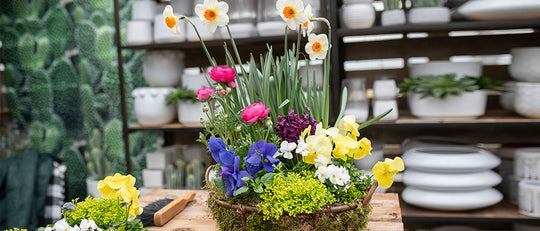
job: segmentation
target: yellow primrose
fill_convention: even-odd
[[[364,137],[359,142],[358,140],[359,145],[356,149],[349,153],[352,155],[349,155],[355,159],[360,159],[364,158],[367,155],[371,155],[371,152],[370,152],[372,149],[370,140]]]
[[[334,140],[335,146],[334,150],[333,151],[333,156],[336,158],[341,159],[345,161],[347,160],[347,156],[351,156],[352,157],[354,156],[353,152],[358,149],[358,148],[360,144],[356,140],[351,138],[352,137],[347,137],[341,134],[337,134],[337,135]]]
[[[278,0],[276,3],[276,7],[282,18],[286,22],[288,26],[291,30],[297,30],[299,25],[305,23],[308,19],[304,11],[304,5],[302,0]]]
[[[302,32],[302,34],[304,37],[311,33],[314,27],[313,22],[311,22],[312,17],[313,19],[312,12],[312,6],[307,4],[304,11],[307,17],[307,21],[306,22],[302,24],[301,28]]]
[[[198,15],[204,26],[206,26],[210,32],[214,33],[218,26],[225,26],[229,23],[229,18],[227,14],[229,9],[229,5],[225,2],[220,2],[216,0],[204,0],[204,4],[197,4],[195,8],[195,13]]]
[[[402,159],[398,157],[397,157],[393,160],[386,158],[384,162],[379,162],[372,167],[372,172],[374,176],[378,182],[379,186],[383,188],[389,188],[393,183],[395,173],[396,174],[400,171],[404,171],[404,164]]]
[[[306,142],[308,146],[307,150],[309,154],[303,158],[306,163],[314,164],[316,163],[315,159],[317,159],[319,154],[320,155],[321,155],[328,159],[332,158],[331,157],[332,148],[332,144],[330,140],[326,136],[318,135],[315,135],[307,137]]]
[[[305,46],[306,53],[309,55],[311,61],[312,60],[321,59],[325,59],[328,49],[328,38],[326,34],[321,34],[317,35],[313,34],[309,34],[308,41]]]
[[[354,115],[348,115],[343,117],[340,121],[338,126],[339,130],[339,133],[345,136],[348,136],[356,140],[359,135],[359,131],[358,130],[359,124],[356,123],[356,119]]]
[[[178,22],[178,18],[173,14],[173,10],[172,6],[168,5],[167,5],[164,10],[163,12],[164,22],[167,27],[172,33],[177,35],[181,35],[181,31]]]

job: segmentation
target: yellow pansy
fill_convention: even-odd
[[[374,176],[378,182],[379,186],[383,188],[389,188],[393,183],[395,173],[396,174],[399,172],[404,170],[404,164],[402,159],[398,157],[397,157],[393,160],[386,158],[384,162],[379,162],[372,167],[372,172]]]
[[[338,126],[339,130],[339,133],[345,136],[348,136],[356,140],[359,135],[359,131],[358,130],[359,124],[356,123],[356,119],[354,115],[348,115],[343,117],[340,121]]]
[[[288,27],[292,30],[297,30],[299,25],[304,23],[308,20],[307,16],[304,12],[304,5],[302,0],[278,0],[276,3],[276,7],[282,18],[286,22]]]
[[[216,0],[204,0],[204,4],[197,4],[195,7],[195,12],[199,17],[205,27],[207,27],[210,32],[215,32],[218,26],[225,26],[229,23],[229,18],[227,14],[230,6],[225,2],[220,2]]]
[[[314,164],[316,163],[315,159],[317,159],[319,154],[320,155],[321,155],[328,159],[332,158],[331,157],[332,148],[332,144],[330,140],[325,136],[319,135],[315,135],[307,137],[306,142],[308,146],[307,151],[308,151],[308,155],[303,158],[306,163]]]
[[[167,5],[164,10],[163,12],[164,22],[167,27],[172,33],[177,35],[181,35],[181,31],[179,26],[177,17],[173,14],[173,10],[172,6],[168,5]]]
[[[304,128],[304,132],[303,130],[300,136],[301,139],[305,139],[305,138],[312,133],[310,133],[311,131],[311,125],[309,125],[305,130]]]
[[[359,159],[363,158],[367,155],[371,155],[371,152],[370,152],[372,149],[370,140],[364,137],[359,142],[358,140],[359,145],[356,149],[351,152],[350,151],[351,157],[353,157],[355,159]]]
[[[98,189],[101,196],[107,199],[117,198],[117,194],[121,187],[125,186],[125,185],[128,180],[128,176],[124,176],[118,173],[117,173],[113,176],[107,176],[105,179],[98,182]]]
[[[353,152],[359,148],[359,142],[358,142],[354,139],[345,136],[341,134],[337,134],[337,135],[334,140],[335,146],[335,147],[333,151],[333,156],[336,158],[341,159],[346,161],[347,160],[347,156],[351,156],[352,157],[355,155],[351,152]]]
[[[329,46],[328,37],[324,34],[314,35],[316,34],[310,34],[308,38],[308,41],[305,46],[305,50],[308,55],[309,55],[311,61],[312,60],[321,59],[325,59],[328,51]]]

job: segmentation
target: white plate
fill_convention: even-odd
[[[529,19],[540,18],[540,1],[536,0],[475,0],[473,1],[469,1],[460,6],[457,12],[461,15],[468,19],[475,20],[502,20],[525,19]]]
[[[469,210],[487,207],[499,203],[503,198],[502,193],[492,188],[474,191],[450,192],[424,190],[413,187],[406,187],[402,192],[401,196],[405,202],[419,207],[438,210],[452,211]]]
[[[448,147],[421,147],[412,149],[405,152],[402,157],[406,167],[409,170],[415,170],[427,172],[444,173],[455,173],[476,172],[491,169],[497,167],[501,162],[499,158],[491,153],[479,148],[450,146]]]
[[[423,189],[429,190],[452,191],[461,191],[478,190],[492,187],[497,185],[502,182],[502,177],[493,171],[485,171],[470,173],[432,173],[410,170],[406,170],[403,175],[403,183],[408,186],[412,186]]]

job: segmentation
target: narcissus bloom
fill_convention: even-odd
[[[164,10],[163,13],[164,19],[164,23],[167,27],[172,33],[177,35],[181,35],[181,31],[178,22],[178,18],[174,15],[172,6],[168,5],[167,5]]]
[[[304,5],[302,0],[278,0],[276,3],[276,7],[282,18],[286,22],[288,26],[291,30],[297,30],[299,26],[304,23],[308,20],[307,16],[304,11]]]
[[[379,186],[383,188],[389,188],[393,183],[395,173],[396,174],[399,172],[404,170],[404,164],[402,159],[398,157],[397,156],[394,160],[387,158],[386,158],[384,162],[379,162],[372,167],[372,172],[374,176],[378,182]]]
[[[307,21],[302,24],[301,28],[302,34],[304,37],[311,33],[314,27],[314,25],[312,21],[311,23],[312,15],[312,7],[311,5],[307,5],[304,11],[307,17]]]
[[[308,38],[308,42],[305,46],[306,53],[308,53],[311,61],[312,60],[321,59],[325,59],[328,49],[328,37],[324,34],[316,35],[314,34],[310,34]]]
[[[229,23],[229,18],[227,14],[229,9],[228,3],[224,2],[220,2],[216,0],[204,0],[204,4],[197,4],[195,7],[195,12],[199,17],[205,27],[207,27],[210,32],[214,33],[218,26],[225,26]]]

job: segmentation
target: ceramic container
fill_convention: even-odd
[[[229,7],[228,15],[229,17],[229,26],[232,24],[245,23],[252,24],[256,23],[257,15],[257,1],[253,0],[223,0],[228,3]]]
[[[476,146],[464,140],[453,138],[446,137],[430,136],[419,136],[415,137],[405,138],[401,144],[401,149],[404,153],[414,148],[425,147],[450,147],[448,146],[455,147],[453,146],[463,147],[476,148]]]
[[[127,23],[126,36],[126,41],[128,45],[142,45],[149,44],[153,43],[153,29],[152,22],[151,20],[149,21],[130,21]]]
[[[514,176],[521,179],[540,180],[540,147],[533,148],[520,148],[515,150],[514,169]]]
[[[418,8],[411,8],[408,13],[407,18],[409,23],[414,24],[434,24],[445,23],[450,22],[451,17],[450,16],[450,10],[445,7],[420,7]]]
[[[514,111],[515,90],[516,86],[516,82],[506,82],[505,85],[506,90],[507,88],[507,92],[502,92],[499,98],[499,102],[502,108],[506,110],[513,111]]]
[[[143,179],[143,183],[144,187],[149,188],[159,189],[164,188],[165,182],[165,175],[163,170],[159,170],[143,169],[142,172]]]
[[[152,21],[157,13],[157,6],[155,1],[134,1],[132,5],[132,20]]]
[[[519,212],[527,216],[540,217],[540,181],[524,180],[519,183]]]
[[[475,118],[484,115],[487,102],[487,91],[478,90],[471,92],[465,92],[458,96],[449,95],[444,99],[430,97],[420,98],[423,96],[418,93],[408,93],[407,97],[408,105],[412,115],[425,119],[432,120],[448,119],[455,120],[465,120]]]
[[[87,178],[86,180],[87,194],[95,198],[101,198],[101,196],[100,194],[97,186],[99,181],[91,178]]]
[[[354,115],[358,123],[366,121],[369,114],[369,101],[367,95],[365,83],[365,78],[347,78],[342,80],[342,89],[347,86],[348,91],[346,107],[344,113],[346,115]]]
[[[171,0],[169,4],[172,6],[175,12],[173,12],[177,15],[190,15],[194,8],[194,2],[191,0]],[[163,9],[162,8],[160,12],[162,12]]]
[[[388,79],[384,80],[375,80],[373,84],[373,98],[375,99],[384,100],[388,100],[395,99],[397,95],[398,92],[395,80],[391,79]]]
[[[165,105],[165,99],[167,95],[175,91],[175,88],[137,88],[132,92],[132,96],[134,99],[134,107],[135,115],[140,125],[145,126],[158,126],[166,124],[171,122],[175,119],[176,115],[175,105]]]
[[[415,170],[424,172],[443,173],[458,173],[475,172],[492,169],[498,166],[502,162],[499,158],[493,154],[480,148],[467,147],[451,146],[446,147],[420,147],[411,149],[405,152],[402,157],[404,163],[408,170]]]
[[[413,64],[409,65],[409,77],[413,77],[412,78],[424,75],[441,75],[455,73],[457,79],[462,78],[466,76],[470,76],[477,77],[482,75],[482,64],[479,62],[462,62],[440,61],[431,61],[427,63],[423,63]]]
[[[164,18],[162,14],[160,14],[155,16],[154,21],[153,36],[155,44],[156,43],[169,43],[182,42],[186,40],[186,35],[187,34],[183,33],[180,35],[173,34],[167,27],[164,23]],[[186,25],[185,21],[181,20],[179,23],[182,32],[186,32]]]
[[[538,65],[538,60],[540,60],[540,47],[522,47],[518,48],[512,48],[510,52],[512,56],[512,61],[509,67],[509,72],[512,77],[520,81],[531,82],[540,82],[540,65]]]
[[[178,121],[181,123],[200,123],[201,118],[207,119],[206,115],[203,111],[203,103],[199,102],[184,101],[182,102],[178,102],[177,105],[178,117]]]
[[[236,23],[232,24],[229,24],[229,27],[232,34],[234,38],[246,38],[256,36],[256,29],[254,24],[252,23]],[[221,37],[225,39],[229,39],[229,34],[227,30],[223,29],[224,30],[220,30],[221,34]]]
[[[184,62],[183,64],[184,55],[181,51],[173,50],[155,50],[153,51],[148,51],[144,54],[142,58],[143,62],[143,74],[146,81],[150,86],[155,87],[173,87],[179,85],[184,69]]]
[[[400,9],[397,9],[393,10],[383,11],[381,14],[381,25],[383,26],[387,26],[402,25],[406,23],[406,18],[404,10]]]
[[[460,191],[477,190],[494,187],[502,182],[502,177],[498,174],[492,171],[467,172],[463,173],[431,173],[412,170],[408,170],[403,173],[403,183],[408,186],[412,186],[420,189],[446,191]]]
[[[190,17],[190,18],[195,26],[198,30],[199,34],[203,40],[212,40],[216,39],[216,35],[219,35],[219,27],[216,31],[216,33],[211,33],[202,23],[199,17],[195,15],[195,16]],[[186,29],[186,35],[187,41],[199,41],[199,37],[198,37],[196,32],[193,28],[193,26],[189,25]]]
[[[372,5],[367,3],[360,3],[356,4],[344,5],[341,9],[341,23],[347,28],[354,29],[365,28],[369,28],[374,24],[375,20],[375,11]]]
[[[397,100],[393,99],[387,100],[375,99],[372,101],[373,107],[373,116],[375,117],[384,113],[390,109],[392,109],[392,111],[384,117],[379,120],[384,121],[397,120],[399,116],[397,101]]]
[[[256,26],[256,29],[259,36],[282,36],[285,30],[286,24],[284,21],[269,21],[267,22],[258,22]]]
[[[514,109],[517,113],[523,116],[533,118],[540,118],[540,83],[522,82],[516,82],[515,88]]]
[[[503,199],[503,195],[498,191],[492,188],[488,188],[479,190],[467,191],[444,191],[426,190],[413,187],[406,187],[401,194],[401,198],[408,203],[419,207],[438,210],[453,211],[472,210],[491,206],[496,204]]]
[[[307,79],[309,78],[310,85],[314,84],[313,83],[313,77],[315,74],[315,79],[317,86],[317,88],[322,88],[323,85],[324,71],[323,63],[318,61],[310,61],[309,66],[310,67],[307,67],[305,64],[300,66],[298,69],[298,76],[302,78],[302,87],[303,89],[307,89]],[[309,74],[308,72],[307,68],[309,68]]]
[[[196,92],[200,89],[204,87],[208,87],[209,83],[207,82],[205,74],[201,73],[198,68],[186,68],[181,78],[182,86],[195,91]]]
[[[158,170],[165,170],[167,166],[167,165],[172,164],[174,160],[171,152],[167,151],[163,149],[158,149],[158,150],[151,152],[149,152],[145,154],[146,162],[146,167],[147,169]]]

